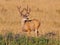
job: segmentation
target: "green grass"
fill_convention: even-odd
[[[34,37],[28,37],[24,35],[16,34],[14,36],[14,34],[10,32],[5,35],[1,35],[0,33],[0,45],[60,45],[60,40],[58,39],[50,38],[46,38],[46,36],[36,37],[38,38]]]

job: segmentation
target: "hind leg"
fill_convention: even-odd
[[[37,29],[35,29],[35,36],[38,37],[39,35],[39,33]]]

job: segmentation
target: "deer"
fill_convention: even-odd
[[[22,28],[22,31],[27,32],[28,36],[32,33],[29,32],[34,31],[34,35],[37,37],[39,35],[39,31],[38,30],[40,26],[40,21],[36,19],[29,19],[29,16],[31,11],[30,7],[29,9],[27,5],[27,8],[23,8],[21,11],[21,6],[19,7],[17,6],[18,11],[20,15],[22,18],[21,24]]]

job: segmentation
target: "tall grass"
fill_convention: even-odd
[[[46,36],[42,36],[35,38],[37,37],[28,37],[24,35],[16,34],[14,36],[14,34],[10,32],[5,35],[1,35],[0,33],[0,45],[60,45],[60,40],[52,38],[47,38]]]

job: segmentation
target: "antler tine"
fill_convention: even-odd
[[[28,10],[28,4],[27,6],[27,12]]]
[[[27,12],[30,13],[31,11],[30,7],[29,9],[27,4],[27,6]]]
[[[19,12],[20,13],[21,13],[20,9],[21,7],[22,6],[18,7],[17,5],[17,8]]]

